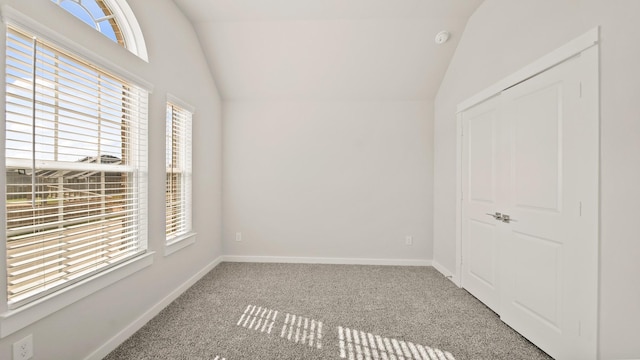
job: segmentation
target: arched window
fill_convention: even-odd
[[[132,11],[125,0],[51,0],[55,3],[79,19],[138,56],[144,60],[148,61],[145,43],[143,35]]]
[[[126,45],[118,24],[115,19],[115,17],[107,4],[102,0],[51,0],[75,16],[89,25],[96,28],[100,32],[112,40],[125,47]]]

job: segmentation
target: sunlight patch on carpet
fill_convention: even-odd
[[[236,325],[257,331],[271,333],[273,326],[278,315],[278,311],[261,307],[258,307],[254,305],[248,305],[244,312],[241,316]]]
[[[322,349],[323,323],[319,320],[288,313],[284,317],[284,322],[277,319],[279,311],[255,305],[248,305],[238,320],[236,325],[245,328],[267,334],[271,334],[273,328],[282,325],[281,330],[280,337],[288,341],[318,349]]]
[[[314,340],[316,349],[322,349],[322,330],[323,322],[312,319],[306,317],[298,316],[287,313],[285,319],[284,325],[283,325],[280,337],[296,343],[306,344],[310,347],[314,347]]]
[[[340,357],[352,360],[456,360],[451,353],[437,349],[396,339],[391,339],[353,329],[338,327]]]
[[[346,327],[338,326],[338,349],[340,358],[352,360],[456,360],[450,352],[394,338],[389,338]],[[323,333],[323,322],[316,319],[288,313],[278,319],[279,311],[255,305],[248,305],[235,325],[262,333],[271,334],[273,328],[281,326],[280,337],[285,340],[317,349],[322,349]],[[217,358],[213,360],[226,360]]]

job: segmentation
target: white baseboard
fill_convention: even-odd
[[[223,261],[228,262],[243,262],[266,263],[289,263],[312,264],[336,264],[359,265],[381,265],[404,266],[432,266],[432,260],[408,259],[382,259],[360,258],[331,258],[309,257],[286,257],[264,256],[247,256],[225,255],[223,257]]]
[[[88,356],[84,360],[98,360],[102,359],[142,327],[162,310],[209,272],[223,261],[222,255],[206,266],[153,306],[138,318]]]
[[[432,262],[432,266],[437,270],[444,276],[450,280],[456,285],[461,288],[461,284],[457,276],[442,265],[438,262],[434,260]]]

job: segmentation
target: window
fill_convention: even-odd
[[[148,59],[144,37],[135,17],[126,0],[51,0],[55,3],[77,18],[94,28],[108,38],[122,46],[145,61],[148,61]]]
[[[7,29],[6,62],[6,127],[5,134],[7,289],[9,308],[15,308],[144,253],[147,246],[146,232],[147,120],[147,91],[17,27],[9,25]]]
[[[176,105],[176,101],[169,101],[167,105],[166,122],[166,238],[168,244],[181,240],[192,232],[191,219],[192,187],[191,183],[192,167],[191,131],[192,123],[192,111],[188,110],[183,106]]]
[[[127,48],[122,33],[113,13],[108,5],[102,0],[51,0],[55,3],[79,19],[96,29],[110,39]]]

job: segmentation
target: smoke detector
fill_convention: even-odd
[[[436,34],[435,41],[436,44],[442,44],[448,41],[450,34],[448,31],[440,31],[440,32]]]

